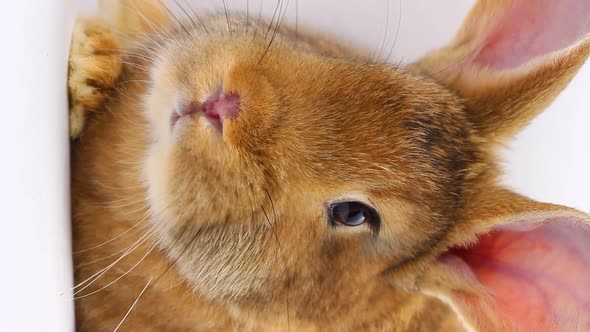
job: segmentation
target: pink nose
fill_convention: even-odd
[[[202,108],[207,117],[217,118],[221,119],[230,118],[237,116],[239,110],[240,104],[240,97],[237,95],[227,95],[219,89],[217,92],[212,95],[203,103]]]
[[[234,94],[228,95],[219,90],[210,96],[201,104],[195,102],[187,104],[179,109],[176,114],[173,114],[172,124],[174,124],[181,117],[194,114],[202,111],[204,116],[217,130],[222,131],[223,127],[223,119],[232,118],[236,117],[239,111],[240,103],[240,97]]]

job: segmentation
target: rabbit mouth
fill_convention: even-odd
[[[204,119],[219,132],[223,132],[223,121],[229,118],[234,118],[239,114],[241,100],[239,95],[235,94],[228,94],[219,89],[207,98],[203,103],[193,102],[181,102],[179,106],[171,113],[171,127],[173,130],[175,126],[182,118],[191,118],[198,115],[202,115]]]

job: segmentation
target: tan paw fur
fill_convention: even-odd
[[[79,19],[74,27],[69,62],[69,69],[68,86],[70,99],[69,126],[71,138],[77,138],[82,132],[88,112],[101,109],[113,88],[122,69],[122,64],[120,59],[119,42],[108,26],[99,20]]]

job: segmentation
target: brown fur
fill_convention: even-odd
[[[75,137],[80,135],[85,123],[86,112],[100,109],[108,97],[112,93],[111,89],[116,83],[122,69],[120,54],[120,44],[107,25],[99,19],[86,19],[84,23],[76,25],[73,34],[73,42],[71,46],[71,53],[77,55],[70,58],[70,64],[68,82],[70,101],[70,136]]]
[[[142,3],[143,14],[124,19],[117,18],[114,29],[123,32],[151,31],[153,39],[119,53],[101,53],[123,44],[104,24],[96,35],[94,23],[86,23],[85,33],[75,35],[72,57],[70,87],[74,109],[105,109],[89,116],[82,135],[73,146],[73,195],[75,268],[77,283],[85,280],[115,260],[145,235],[145,241],[78,295],[76,303],[77,325],[81,331],[112,331],[148,281],[150,285],[122,327],[133,331],[206,330],[328,330],[457,331],[461,325],[455,313],[431,294],[443,292],[434,259],[449,246],[469,242],[492,225],[520,213],[549,212],[564,208],[534,202],[496,186],[498,170],[490,143],[515,132],[549,103],[572,77],[590,51],[589,42],[578,45],[569,55],[527,73],[511,73],[473,87],[452,76],[427,78],[468,51],[453,48],[433,54],[406,70],[370,63],[332,43],[312,37],[295,40],[288,28],[281,29],[267,52],[266,23],[231,18],[229,34],[225,17],[204,17],[209,34],[194,26],[189,35],[161,15],[158,1]],[[240,116],[225,123],[223,138],[199,121],[188,122],[171,137],[169,126],[170,101],[178,91],[191,100],[202,101],[222,84],[225,91],[238,93],[242,101]],[[383,222],[378,236],[366,228],[333,229],[326,222],[325,203],[344,194],[365,198],[380,210]],[[95,82],[113,91],[107,103],[103,93],[82,93]],[[93,65],[80,62],[91,47]],[[523,87],[521,93],[511,94],[514,85]],[[123,54],[123,71],[117,57]]]

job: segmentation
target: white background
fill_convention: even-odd
[[[68,331],[73,329],[73,308],[70,289],[72,282],[70,253],[69,182],[66,79],[67,71],[67,53],[73,13],[73,1],[53,0],[36,1],[15,1],[3,2],[4,8],[0,12],[0,34],[2,45],[0,56],[0,314],[0,331]]]
[[[0,34],[3,43],[0,55],[0,101],[2,105],[0,114],[0,331],[67,331],[72,329],[71,272],[69,229],[68,152],[65,84],[67,48],[76,3],[72,0],[45,0],[41,1],[10,1],[0,13]],[[587,64],[566,90],[549,109],[511,143],[505,154],[506,183],[518,191],[535,199],[568,205],[590,212],[590,103],[590,65]],[[409,62],[428,50],[441,45],[450,38],[473,2],[469,0],[442,1],[434,0],[393,0],[347,1],[291,0],[286,8],[286,22],[294,22],[297,8],[299,24],[339,36],[345,40],[385,56],[393,46],[391,61]],[[251,0],[228,1],[230,11],[244,10],[248,2],[251,15],[256,16],[262,7],[263,16],[271,16],[276,2]],[[199,1],[192,0],[194,6],[199,12],[222,9],[222,0]],[[81,0],[84,9],[94,8],[94,0]],[[168,1],[173,8],[175,1]]]

